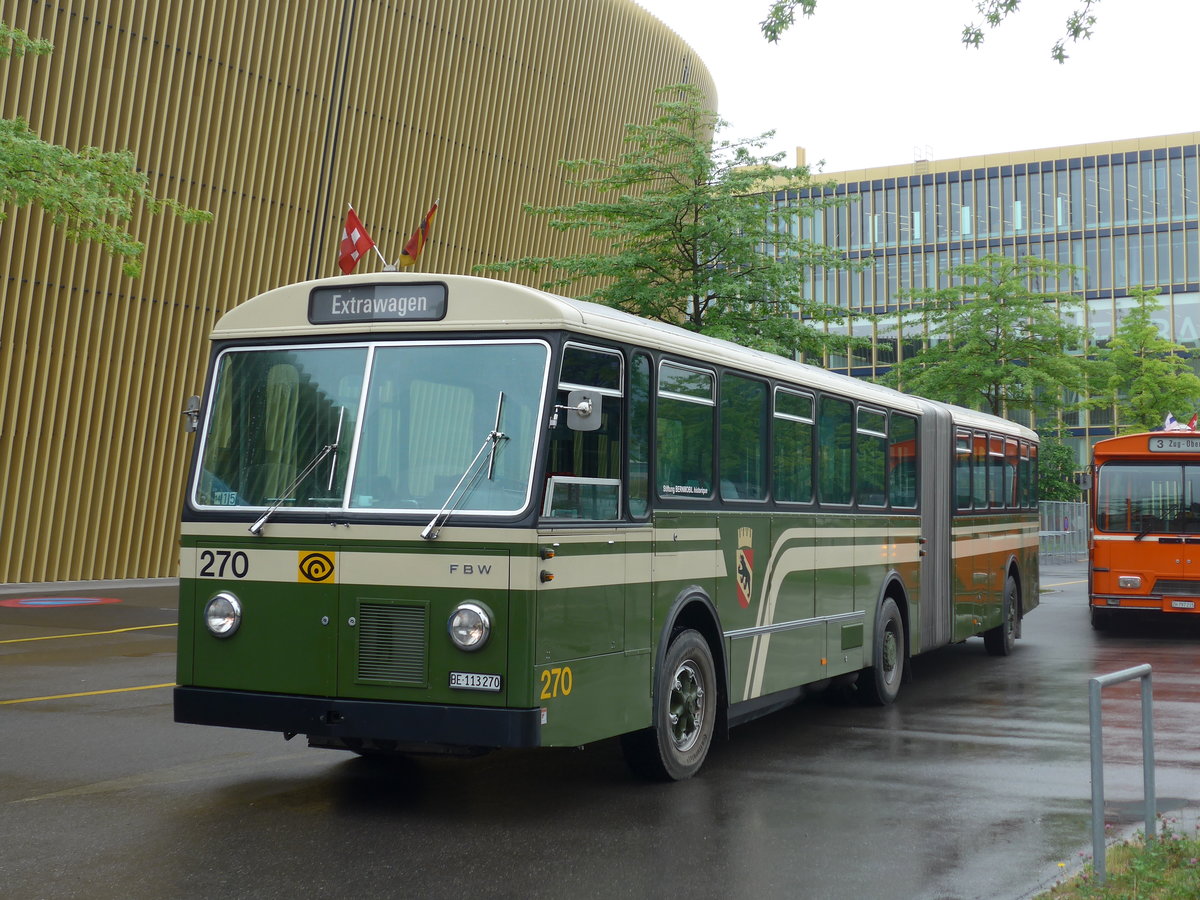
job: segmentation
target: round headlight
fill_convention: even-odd
[[[461,650],[472,651],[482,648],[486,643],[490,634],[491,625],[489,612],[482,604],[471,602],[464,602],[455,609],[448,621],[448,632],[453,643]]]
[[[231,636],[236,632],[240,624],[242,616],[242,607],[240,601],[232,594],[228,592],[221,592],[214,596],[207,604],[204,611],[204,618],[206,626],[212,635],[223,638]]]

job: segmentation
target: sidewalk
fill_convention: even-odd
[[[8,583],[0,584],[0,596],[11,595],[29,595],[48,596],[83,593],[88,594],[101,594],[124,590],[146,588],[167,588],[178,587],[179,578],[145,578],[143,579],[122,579],[64,582],[34,583]]]

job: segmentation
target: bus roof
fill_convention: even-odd
[[[1099,463],[1115,458],[1155,458],[1164,460],[1192,455],[1200,456],[1200,432],[1182,431],[1156,431],[1122,435],[1097,441],[1092,450],[1094,462]]]
[[[892,389],[656,321],[644,319],[610,307],[555,295],[519,284],[474,276],[420,273],[373,273],[313,280],[278,287],[250,299],[229,311],[215,324],[211,340],[309,337],[320,334],[369,334],[520,330],[565,330],[732,367],[913,412],[929,404],[949,410],[956,424],[999,430],[1036,441],[1036,432],[1012,422],[987,414],[922,399]],[[310,296],[314,289],[379,285],[439,285],[447,287],[446,314],[436,321],[361,321],[316,325],[309,322]]]

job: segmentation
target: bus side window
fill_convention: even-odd
[[[1004,439],[997,436],[988,436],[988,506],[992,508],[1005,507],[1005,487],[1006,479],[1005,474]]]
[[[1005,446],[1004,475],[1005,480],[1004,497],[1004,504],[1010,508],[1020,508],[1018,477],[1019,469],[1018,444],[1015,439],[1006,439]]]
[[[630,514],[635,518],[645,517],[648,511],[649,491],[649,457],[651,434],[650,407],[651,377],[651,360],[645,353],[636,353],[632,359],[630,381],[629,456],[629,484],[628,489]]]
[[[726,373],[721,379],[720,434],[720,472],[722,499],[762,500],[766,494],[766,445],[768,401],[767,383]]]
[[[860,407],[857,415],[856,492],[860,506],[881,507],[886,504],[887,432],[887,418],[884,412]]]
[[[714,377],[711,372],[663,361],[660,365],[656,425],[656,466],[657,488],[660,497],[678,499],[707,499],[713,496],[713,455],[715,414]]]
[[[889,469],[888,488],[890,505],[895,508],[916,508],[918,495],[917,486],[918,475],[917,456],[917,423],[915,418],[906,414],[893,413],[891,417],[889,443]]]
[[[854,410],[852,402],[824,395],[819,402],[817,453],[818,457],[818,495],[821,503],[838,504],[849,504],[853,502],[852,462],[855,444]]]
[[[586,389],[600,396],[601,424],[595,431],[576,431],[569,428],[567,412],[559,409],[555,427],[551,430],[547,464],[546,496],[543,501],[543,514],[554,518],[614,519],[620,516],[619,486],[621,477],[623,388],[622,356],[615,351],[569,344],[565,347],[555,404],[565,408],[570,390]]]
[[[1033,491],[1031,448],[1027,441],[1020,441],[1020,455],[1018,471],[1019,493],[1018,502],[1019,508],[1031,508],[1035,503]]]
[[[1038,457],[1039,449],[1038,445],[1030,445],[1029,452],[1028,468],[1026,473],[1027,495],[1027,508],[1038,509]]]
[[[777,388],[775,398],[773,453],[773,483],[775,500],[782,502],[812,503],[813,498],[813,397]]]
[[[988,505],[988,467],[987,438],[985,434],[975,433],[972,439],[972,488],[973,508],[978,509],[986,509]]]
[[[970,509],[972,505],[972,468],[971,443],[970,432],[960,431],[956,433],[955,454],[955,486],[956,508],[962,510]]]

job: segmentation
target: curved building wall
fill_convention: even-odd
[[[175,574],[177,522],[190,443],[180,413],[187,395],[200,392],[210,328],[221,313],[262,290],[296,280],[333,274],[346,206],[351,202],[385,255],[393,260],[433,200],[442,202],[418,269],[463,273],[476,264],[530,254],[558,255],[583,250],[584,236],[559,234],[521,211],[521,205],[571,202],[558,159],[618,155],[625,123],[650,121],[657,86],[690,80],[716,101],[708,71],[681,39],[630,0],[219,0],[0,0],[0,20],[55,43],[50,57],[1,60],[0,116],[22,116],[42,138],[74,148],[131,149],[158,193],[214,212],[213,223],[187,227],[172,217],[136,215],[130,230],[148,246],[142,277],[125,278],[118,262],[93,245],[70,243],[35,208],[7,209],[0,239],[0,583],[168,576]],[[367,258],[357,271],[378,271],[379,259]]]

